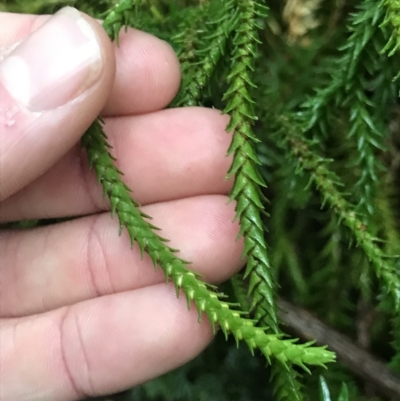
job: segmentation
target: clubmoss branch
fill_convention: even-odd
[[[266,327],[268,331],[276,334],[280,333],[277,321],[274,297],[273,271],[270,263],[264,236],[264,225],[261,218],[266,200],[260,188],[267,186],[257,168],[261,163],[253,147],[260,140],[255,137],[252,127],[256,119],[251,92],[255,86],[252,82],[258,42],[257,34],[260,27],[257,23],[257,18],[266,18],[266,10],[260,8],[256,2],[251,0],[237,0],[239,18],[237,29],[233,41],[232,71],[228,77],[228,90],[224,97],[227,104],[225,112],[231,114],[231,120],[226,131],[233,131],[233,139],[227,154],[233,154],[233,163],[227,175],[235,175],[235,182],[229,197],[237,202],[236,217],[240,222],[241,230],[245,243],[244,256],[248,257],[244,278],[248,277],[249,282],[248,295],[251,299],[251,303],[248,309],[255,317],[258,323]],[[303,399],[296,373],[290,364],[278,360],[271,364],[271,378],[275,394],[278,401],[299,401]],[[241,303],[242,308],[246,306]]]
[[[111,40],[115,41],[119,46],[119,37],[120,31],[124,26],[126,30],[130,26],[130,22],[133,14],[136,8],[138,7],[140,0],[120,0],[117,4],[108,10],[103,16],[104,17],[103,26]]]
[[[376,186],[382,171],[382,166],[378,156],[382,153],[383,141],[388,135],[386,120],[387,114],[383,111],[389,108],[387,93],[380,95],[376,92],[387,92],[390,82],[393,77],[393,70],[381,67],[388,65],[382,55],[381,50],[385,43],[385,38],[379,27],[384,15],[382,4],[377,6],[375,1],[365,0],[359,6],[357,10],[350,18],[348,24],[350,33],[347,37],[345,44],[340,46],[339,54],[332,59],[330,70],[326,71],[330,76],[327,85],[319,87],[311,97],[302,105],[301,112],[294,114],[293,122],[304,131],[307,136],[313,138],[323,149],[329,140],[329,136],[334,134],[335,121],[339,119],[343,120],[343,111],[339,114],[338,107],[342,108],[348,116],[347,138],[349,143],[354,143],[357,151],[349,164],[351,175],[355,171],[353,198],[361,215],[372,231],[372,216],[374,212],[374,194],[377,190]],[[373,102],[368,96],[371,91],[381,99]],[[376,104],[382,104],[382,108],[376,111]]]
[[[304,398],[301,389],[302,387],[299,381],[300,374],[294,370],[292,366],[283,363],[275,359],[271,364],[270,382],[272,382],[275,396],[277,401],[302,401]],[[234,276],[230,281],[236,298],[239,302],[242,308],[246,310],[250,310],[251,304],[251,300],[248,296],[248,289],[245,284],[247,282],[243,279],[243,275],[239,273]]]
[[[297,173],[305,173],[309,175],[310,181],[320,191],[323,198],[323,202],[328,204],[337,215],[340,221],[344,223],[350,230],[358,246],[362,248],[372,265],[378,278],[382,279],[387,291],[390,293],[397,310],[400,304],[400,280],[396,271],[393,258],[385,254],[377,244],[378,240],[369,232],[368,228],[357,215],[354,207],[345,198],[338,188],[339,181],[335,174],[327,168],[328,161],[317,154],[314,150],[311,142],[303,138],[288,116],[282,115],[274,117],[274,122],[271,121],[271,126],[277,135],[278,142],[287,153],[288,157],[291,157],[297,165]]]
[[[202,44],[200,37],[207,28],[205,17],[209,8],[209,2],[198,8],[190,9],[189,17],[181,23],[179,33],[171,39],[177,49],[177,53],[181,66],[181,72],[182,80],[180,89],[177,95],[169,107],[192,106],[197,105],[200,95],[202,87],[200,87],[193,81],[195,76],[202,73],[200,65],[202,61],[198,53],[199,48]],[[198,68],[194,67],[198,64]]]
[[[247,343],[251,350],[258,348],[268,360],[273,355],[284,367],[288,362],[298,364],[306,369],[305,363],[313,363],[321,365],[334,359],[334,355],[323,349],[308,348],[310,344],[294,344],[293,340],[281,340],[277,334],[266,334],[262,329],[255,326],[252,320],[241,317],[241,313],[230,309],[229,304],[221,300],[211,287],[186,268],[188,263],[176,256],[176,251],[166,245],[166,240],[156,234],[157,228],[148,222],[149,217],[141,212],[137,204],[130,195],[130,190],[123,182],[119,176],[123,173],[115,167],[115,160],[109,151],[110,147],[108,143],[100,121],[95,121],[85,134],[82,140],[82,145],[86,148],[91,166],[95,169],[99,181],[102,185],[104,194],[110,198],[112,216],[117,213],[121,230],[124,226],[128,231],[132,245],[136,240],[142,253],[148,253],[155,266],[160,265],[164,271],[167,280],[171,277],[175,285],[178,295],[181,288],[184,292],[189,306],[192,300],[196,304],[200,319],[203,312],[207,315],[212,325],[219,324],[226,336],[230,331],[235,337],[236,341],[243,340]],[[113,40],[118,38],[118,33],[115,29],[126,23],[132,10],[127,8],[123,1],[105,20],[104,25],[113,27],[108,33]],[[246,2],[246,6],[254,6],[253,1]],[[245,66],[250,60],[241,60]],[[249,12],[242,2],[243,11]],[[255,29],[256,25],[253,20],[251,28]],[[255,8],[253,18],[257,15]]]
[[[255,136],[252,129],[253,124],[256,118],[251,97],[251,91],[254,87],[252,80],[252,74],[256,51],[258,26],[256,21],[259,16],[265,17],[266,10],[259,7],[255,1],[249,0],[239,0],[237,4],[239,17],[237,30],[233,42],[232,71],[227,77],[228,89],[223,98],[227,105],[224,111],[232,117],[226,130],[234,135],[227,155],[233,154],[233,163],[227,175],[236,177],[229,199],[236,201],[236,217],[239,221],[241,227],[240,234],[244,239],[245,243],[244,256],[248,258],[245,277],[249,277],[250,281],[249,293],[252,299],[251,311],[258,321],[263,320],[273,331],[277,331],[277,320],[274,299],[274,289],[273,278],[264,237],[264,226],[261,218],[266,200],[261,190],[266,184],[256,168],[260,163],[259,159],[254,150],[254,144],[259,141]]]
[[[241,311],[232,310],[227,302],[222,301],[212,286],[205,283],[199,276],[187,269],[188,262],[181,259],[175,255],[177,251],[167,246],[166,240],[156,234],[157,228],[148,222],[149,217],[141,212],[137,203],[131,197],[130,190],[121,179],[121,173],[115,166],[115,160],[112,155],[103,130],[100,121],[95,121],[82,138],[82,144],[87,151],[91,167],[96,171],[97,177],[110,201],[112,215],[117,214],[121,230],[126,227],[132,243],[137,242],[142,253],[146,252],[151,258],[155,266],[160,265],[163,270],[167,280],[173,279],[178,295],[180,290],[184,291],[189,306],[193,300],[199,312],[199,318],[205,313],[214,327],[217,323],[225,334],[232,333],[237,341],[244,340],[252,351],[258,348],[269,361],[272,356],[284,364],[293,363],[307,369],[306,364],[323,365],[334,360],[334,354],[322,348],[312,348],[310,343],[304,344],[297,344],[292,340],[284,340],[274,334],[267,334],[261,327],[256,327],[254,322],[241,316]]]
[[[384,20],[381,26],[384,30],[389,27],[389,32],[391,32],[390,37],[383,51],[388,53],[389,56],[393,56],[400,48],[400,0],[381,0],[379,6],[383,8],[386,12]]]
[[[266,17],[268,11],[252,0],[236,0],[238,16],[237,27],[233,40],[233,44],[231,72],[227,78],[228,89],[223,98],[227,105],[224,111],[232,116],[226,131],[233,133],[233,138],[227,154],[233,154],[233,163],[227,175],[236,177],[229,199],[236,201],[236,217],[240,223],[241,229],[240,234],[244,237],[245,246],[244,255],[247,259],[247,263],[244,278],[248,277],[249,283],[248,294],[251,299],[249,310],[254,316],[258,323],[266,327],[268,331],[276,334],[280,333],[277,322],[274,294],[273,273],[270,263],[264,236],[264,225],[261,217],[266,201],[261,188],[267,186],[257,168],[261,163],[254,149],[254,145],[260,140],[254,136],[253,125],[257,118],[254,111],[252,98],[254,66],[257,52],[257,46],[260,42],[257,38],[260,28],[257,19]],[[290,365],[278,360],[272,364],[272,379],[274,391],[278,401],[301,401],[300,385],[297,380],[296,373]]]
[[[201,105],[201,99],[213,73],[220,59],[225,54],[228,39],[236,24],[233,1],[214,0],[201,7],[201,11],[196,13],[196,18],[186,20],[184,30],[173,40],[180,44],[178,54],[181,63],[182,77],[181,89],[171,105],[173,107]],[[193,25],[193,20],[196,21]]]

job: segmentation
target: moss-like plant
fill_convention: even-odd
[[[319,317],[338,329],[354,335],[354,320],[364,319],[357,308],[362,304],[379,315],[368,329],[369,347],[374,350],[391,341],[380,357],[392,360],[390,366],[399,372],[400,340],[398,330],[400,318],[399,235],[400,192],[399,184],[399,134],[396,130],[400,33],[400,0],[323,1],[309,0],[288,0],[284,2],[253,0],[156,1],[138,0],[102,1],[88,0],[56,2],[56,6],[73,5],[101,19],[110,39],[117,42],[121,28],[132,26],[153,33],[172,43],[180,59],[183,77],[180,90],[170,107],[200,105],[219,108],[231,118],[226,130],[233,136],[228,152],[234,158],[227,177],[235,177],[230,199],[236,203],[236,218],[240,223],[247,268],[231,280],[233,302],[228,302],[220,290],[208,284],[188,269],[188,263],[177,256],[140,208],[117,167],[100,118],[94,122],[82,138],[82,145],[111,205],[111,212],[120,222],[115,226],[128,231],[131,241],[140,247],[175,285],[178,297],[182,291],[190,306],[194,304],[201,318],[205,314],[213,326],[247,344],[252,352],[259,351],[269,365],[273,392],[277,401],[298,401],[307,399],[312,385],[301,385],[303,371],[309,372],[312,365],[323,366],[336,360],[333,352],[308,342],[302,343],[283,334],[275,303],[279,293],[313,310]],[[41,12],[54,10],[53,0],[8,2],[3,8],[13,11]],[[321,399],[331,400],[325,381],[320,379]],[[337,398],[344,401],[352,399],[345,385]],[[363,399],[353,391],[354,399]]]

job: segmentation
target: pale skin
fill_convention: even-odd
[[[0,107],[20,110],[13,118],[0,124],[0,221],[76,216],[72,221],[21,232],[3,230],[0,235],[0,401],[30,400],[51,401],[78,400],[85,397],[118,392],[160,375],[194,358],[213,338],[211,327],[205,317],[200,325],[195,307],[188,312],[184,296],[177,299],[173,285],[165,283],[160,268],[156,273],[148,257],[141,260],[137,246],[131,250],[127,233],[118,238],[118,221],[110,217],[108,205],[79,145],[79,139],[94,118],[101,113],[106,123],[105,129],[127,183],[147,214],[154,217],[153,223],[162,228],[161,235],[171,240],[171,246],[180,249],[180,256],[192,262],[190,268],[200,273],[211,283],[221,283],[243,267],[242,241],[237,241],[238,225],[234,222],[234,206],[226,197],[233,181],[224,179],[232,159],[225,156],[232,136],[224,131],[229,118],[216,110],[193,108],[163,110],[178,91],[180,80],[179,63],[172,49],[164,42],[146,33],[131,29],[121,35],[120,48],[112,44],[98,22],[85,15],[96,36],[104,59],[99,79],[73,102],[42,114],[40,118],[9,98],[0,73]],[[25,39],[45,23],[50,17],[0,13],[0,54],[5,54],[11,46]]]

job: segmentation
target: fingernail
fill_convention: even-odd
[[[37,112],[49,110],[59,107],[74,99],[91,86],[99,78],[102,68],[102,55],[98,37],[89,23],[84,19],[79,11],[71,7],[67,7],[56,13],[53,17],[10,52],[0,64],[0,80],[12,97],[33,112]]]

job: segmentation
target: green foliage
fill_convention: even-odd
[[[377,239],[367,230],[367,226],[358,218],[352,206],[345,198],[338,188],[339,181],[335,174],[327,168],[328,160],[323,158],[312,150],[312,143],[306,139],[293,128],[295,125],[291,123],[289,119],[284,116],[280,116],[276,121],[270,124],[276,133],[280,138],[277,143],[287,151],[288,157],[292,157],[295,163],[294,167],[295,173],[309,173],[310,179],[310,183],[316,186],[321,192],[323,196],[323,203],[328,203],[337,216],[351,231],[358,245],[363,248],[365,254],[376,270],[377,277],[382,279],[386,291],[390,292],[393,299],[395,308],[398,309],[400,301],[400,283],[397,277],[396,263],[393,263],[394,258],[385,254],[385,253],[376,243]]]
[[[260,162],[252,144],[259,141],[253,133],[252,126],[256,118],[253,108],[253,102],[251,97],[253,65],[256,51],[257,18],[266,16],[266,10],[260,8],[256,2],[250,1],[241,1],[238,8],[239,17],[238,26],[233,41],[232,69],[227,78],[228,87],[223,100],[228,104],[224,111],[232,117],[226,131],[233,133],[233,138],[227,154],[233,154],[233,162],[227,177],[235,176],[235,180],[230,196],[230,200],[237,200],[236,217],[240,222],[241,229],[240,233],[244,238],[245,243],[244,256],[248,258],[245,276],[250,278],[249,295],[253,301],[249,311],[253,311],[256,319],[269,327],[275,332],[277,331],[277,321],[275,307],[273,299],[273,281],[263,233],[264,230],[261,217],[266,202],[261,188],[266,186],[263,179],[256,169]]]
[[[324,378],[321,375],[320,380],[320,392],[321,394],[320,401],[332,401],[332,400],[328,386]],[[340,401],[349,401],[349,395],[347,386],[343,383],[339,396],[337,400]]]
[[[336,113],[347,113],[348,122],[347,133],[344,139],[354,144],[357,150],[352,161],[348,164],[349,168],[356,170],[356,176],[354,180],[354,198],[358,203],[357,211],[365,215],[372,215],[374,211],[374,194],[379,174],[382,168],[380,160],[376,156],[377,151],[381,150],[388,133],[385,108],[389,99],[394,97],[395,88],[392,79],[395,75],[395,67],[388,63],[384,63],[382,51],[388,41],[386,35],[387,31],[379,28],[383,24],[384,10],[383,5],[373,0],[361,2],[356,13],[350,16],[348,25],[350,34],[343,45],[339,49],[339,54],[331,60],[331,80],[328,85],[317,89],[315,95],[303,103],[299,123],[305,125],[304,134],[311,133],[314,138],[332,135],[332,129],[336,129],[333,120],[337,117]],[[380,101],[370,100],[371,91],[376,98]],[[366,219],[366,223],[370,223],[370,219]],[[385,69],[378,72],[384,65]]]
[[[122,28],[129,26],[130,21],[131,17],[135,10],[135,6],[137,2],[130,0],[124,0],[126,1],[121,1],[107,11],[104,16],[105,18],[103,24],[103,26],[111,40],[116,41],[117,44],[119,44],[119,35]]]
[[[122,172],[117,169],[114,164],[115,160],[109,151],[110,147],[108,143],[100,121],[95,121],[82,138],[82,144],[87,150],[91,167],[95,169],[99,182],[103,185],[104,195],[108,195],[111,205],[111,215],[118,214],[120,232],[124,226],[128,231],[132,243],[137,242],[143,256],[145,251],[151,258],[156,268],[159,264],[164,271],[167,281],[170,277],[175,285],[178,297],[181,288],[184,292],[190,309],[191,300],[195,303],[198,310],[200,321],[204,312],[214,327],[217,323],[225,335],[231,332],[237,341],[244,340],[251,350],[259,349],[269,361],[271,355],[285,365],[289,362],[296,364],[306,369],[306,364],[323,365],[334,360],[334,355],[323,348],[312,348],[310,343],[304,344],[298,344],[291,340],[285,340],[274,334],[268,334],[252,320],[241,316],[243,312],[233,309],[231,304],[221,300],[222,295],[215,292],[213,287],[204,282],[200,277],[186,268],[188,262],[183,260],[176,256],[177,250],[171,248],[166,244],[167,240],[157,235],[157,228],[148,221],[150,217],[141,212],[136,201],[130,195],[130,190],[121,179]]]
[[[175,107],[182,106],[191,106],[203,104],[204,90],[212,75],[219,61],[224,54],[227,42],[231,34],[237,23],[234,11],[233,1],[221,1],[208,2],[202,5],[199,13],[198,8],[189,8],[190,13],[182,22],[180,31],[172,40],[178,50],[177,53],[181,63],[182,79],[181,89],[171,106]],[[193,25],[193,20],[196,21]]]
[[[178,370],[124,394],[125,400],[265,400],[272,395],[278,401],[322,400],[357,401],[366,400],[368,383],[356,382],[342,366],[330,364],[318,382],[318,367],[334,360],[333,353],[309,343],[302,344],[286,335],[277,314],[276,297],[283,296],[310,309],[319,317],[389,363],[393,371],[400,372],[400,259],[400,187],[400,124],[396,116],[399,90],[400,0],[363,0],[343,1],[289,0],[285,2],[253,0],[130,0],[2,1],[0,9],[35,13],[52,12],[68,3],[104,21],[103,25],[111,39],[118,42],[120,30],[130,26],[150,32],[170,42],[181,61],[182,81],[180,91],[169,107],[202,106],[217,107],[230,116],[227,132],[232,138],[228,153],[234,158],[228,175],[235,178],[229,199],[236,204],[236,215],[245,246],[246,268],[232,279],[225,289],[229,298],[188,269],[188,262],[180,259],[140,208],[118,170],[100,120],[95,121],[81,140],[121,229],[126,229],[143,254],[149,254],[156,268],[161,267],[167,279],[174,281],[178,296],[183,291],[190,307],[194,304],[201,320],[204,315],[226,335],[231,334],[240,347],[235,351],[231,339],[224,343],[219,335],[212,347],[194,361]],[[265,379],[256,384],[251,380],[251,375]],[[246,343],[255,356],[245,351],[241,342]],[[312,376],[301,376],[305,368]]]

